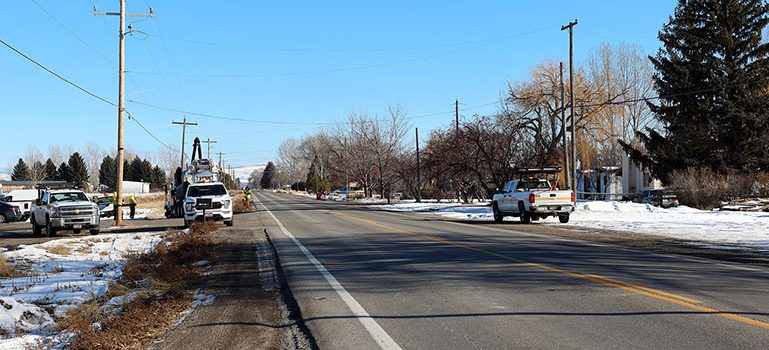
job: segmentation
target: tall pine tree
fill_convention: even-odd
[[[271,189],[273,185],[273,180],[275,173],[275,168],[274,163],[270,161],[265,168],[260,181],[260,185],[262,189]]]
[[[57,180],[59,177],[58,170],[55,164],[52,159],[48,158],[44,166],[45,172],[45,180]]]
[[[117,178],[117,165],[115,159],[108,155],[104,157],[101,163],[99,173],[99,180],[100,184],[108,187],[109,189],[113,190],[116,188]]]
[[[72,180],[72,175],[70,167],[68,166],[66,162],[62,162],[59,167],[57,173],[58,171],[58,176],[57,180],[65,181],[67,182],[71,182]]]
[[[719,172],[737,171],[752,172],[769,170],[769,94],[766,78],[769,74],[769,45],[762,42],[762,31],[769,22],[768,5],[761,0],[679,0],[674,15],[658,34],[663,46],[655,57],[650,57],[656,71],[654,77],[655,88],[661,97],[658,104],[649,104],[664,130],[660,133],[653,130],[638,135],[645,150],[622,144],[633,159],[650,168],[655,175],[664,181],[668,181],[672,172],[690,167],[706,167]]]
[[[78,152],[74,152],[70,157],[68,161],[68,165],[70,172],[70,177],[69,181],[78,186],[85,189],[88,184],[88,179],[89,177],[87,167],[82,156]]]
[[[13,181],[30,181],[30,170],[26,163],[20,158],[17,163],[14,167],[11,177]]]

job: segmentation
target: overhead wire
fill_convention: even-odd
[[[0,38],[0,43],[24,58],[50,74],[72,86],[84,93],[100,101],[113,107],[118,107],[117,104],[105,98],[94,93],[72,81],[66,78],[17,49],[4,40]],[[124,110],[128,115],[130,120],[132,120],[138,124],[141,128],[162,145],[170,149],[175,150],[161,141],[154,134],[141,124],[139,120],[125,109]]]
[[[268,77],[293,76],[313,75],[363,70],[419,61],[440,57],[448,56],[488,46],[514,38],[525,36],[550,29],[555,26],[549,25],[537,29],[504,37],[503,39],[498,39],[487,41],[483,43],[463,48],[440,53],[391,61],[351,67],[343,67],[320,70],[300,72],[283,72],[261,73],[243,73],[221,74],[203,74],[179,73],[173,69],[171,73],[159,72],[135,71],[126,71],[130,74],[140,74],[166,76],[185,77],[214,78],[235,78]]]

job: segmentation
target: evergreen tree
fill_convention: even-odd
[[[151,162],[146,159],[144,159],[141,163],[139,174],[139,181],[142,181],[152,183],[153,175],[153,171]]]
[[[679,0],[674,15],[658,34],[663,46],[655,57],[650,57],[656,71],[654,78],[655,89],[661,97],[658,104],[649,105],[664,129],[662,134],[653,130],[637,135],[646,150],[641,150],[623,142],[623,147],[629,152],[632,158],[650,168],[655,175],[666,182],[672,172],[690,167],[707,167],[719,172],[735,171],[752,172],[769,169],[769,99],[769,92],[765,78],[769,73],[769,45],[762,42],[762,30],[769,22],[769,5],[760,0]]]
[[[141,159],[137,156],[135,156],[133,160],[130,163],[130,169],[128,173],[131,175],[127,177],[126,180],[131,181],[140,181],[142,178],[142,163]]]
[[[45,174],[44,180],[55,180],[59,178],[58,170],[54,162],[50,158],[46,161],[44,170]]]
[[[111,156],[107,155],[108,156],[104,157],[100,166],[99,175],[99,180],[100,184],[104,185],[113,190],[116,188],[117,178],[117,168],[116,161]]]
[[[262,189],[271,189],[273,185],[273,180],[275,173],[275,168],[274,163],[270,161],[265,168],[260,181],[260,185]]]
[[[133,175],[129,161],[125,158],[123,164],[123,181],[132,181]],[[116,173],[117,175],[117,171],[116,169]]]
[[[57,173],[58,171],[58,176],[57,180],[65,181],[67,182],[71,182],[72,180],[72,175],[70,167],[64,162],[62,162],[59,167]]]
[[[329,181],[319,173],[320,163],[319,159],[316,155],[311,163],[305,183],[305,187],[307,191],[314,192],[329,192],[331,185]]]
[[[151,182],[151,186],[157,190],[160,190],[164,188],[166,184],[166,172],[157,165],[152,168]]]
[[[83,158],[78,152],[74,152],[70,157],[68,161],[68,165],[70,173],[70,177],[69,181],[80,187],[85,189],[88,184],[89,175],[87,167]]]
[[[14,181],[30,181],[30,170],[26,163],[20,158],[15,166],[14,166],[11,178]]]

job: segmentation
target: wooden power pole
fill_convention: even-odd
[[[417,180],[416,189],[416,202],[421,204],[421,177],[420,158],[419,141],[419,137],[418,128],[415,128],[416,144],[416,153],[417,177],[416,182]]]
[[[569,150],[567,138],[567,123],[565,113],[566,108],[565,93],[564,81],[563,77],[564,71],[563,62],[560,62],[559,66],[560,70],[560,97],[561,107],[560,105],[561,112],[562,124],[561,126],[562,130],[562,134],[564,166],[564,184],[567,189],[571,189],[571,183],[570,179],[571,175],[569,163],[569,155],[568,150]]]
[[[562,26],[561,31],[569,29],[569,74],[570,96],[570,112],[571,116],[570,120],[571,134],[571,165],[572,177],[571,182],[573,191],[577,192],[577,182],[576,159],[576,134],[575,121],[576,117],[574,111],[574,85],[573,72],[574,68],[573,63],[573,27],[579,23],[576,19],[572,22],[570,22],[566,25]]]
[[[187,116],[184,116],[183,121],[172,121],[172,124],[182,125],[182,135],[181,158],[181,164],[180,166],[183,170],[185,167],[185,153],[186,131],[186,126],[188,125],[195,126],[199,125],[195,122],[187,122],[186,117]]]
[[[205,139],[207,140],[201,141],[207,143],[207,159],[211,159],[210,155],[211,145],[217,143],[217,141],[216,140],[212,140],[209,138]]]
[[[119,207],[122,205],[124,161],[124,126],[125,98],[124,94],[125,62],[125,19],[126,16],[135,17],[150,17],[154,15],[151,6],[148,14],[126,14],[125,9],[125,0],[120,0],[120,12],[97,12],[94,6],[94,15],[119,16],[119,71],[118,73],[119,77],[118,92],[119,96],[118,103],[118,127],[117,150],[117,167],[116,196],[115,200],[117,204],[114,209],[115,215],[115,225],[122,225],[122,209]]]

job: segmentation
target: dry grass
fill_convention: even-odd
[[[56,245],[58,246],[48,246],[41,248],[44,250],[49,253],[53,254],[62,255],[67,255],[71,254],[72,250],[71,248],[64,246],[60,246]]]
[[[21,272],[14,267],[5,260],[4,254],[0,254],[0,277],[7,278],[24,276],[25,274]]]
[[[244,213],[248,212],[248,208],[244,205],[243,201],[245,196],[242,192],[238,192],[233,200],[233,213],[237,214]]]
[[[152,219],[165,218],[165,206],[166,200],[165,193],[152,193],[150,194],[142,195],[137,197],[137,209],[155,209],[155,211],[147,214],[147,218]]]
[[[163,335],[180,314],[190,306],[191,298],[190,282],[199,277],[201,273],[200,269],[192,263],[212,257],[214,249],[210,234],[218,229],[218,225],[211,223],[195,223],[188,233],[175,232],[165,234],[168,244],[158,244],[154,250],[145,254],[137,254],[129,257],[120,280],[112,285],[106,295],[98,300],[84,304],[69,313],[58,325],[60,329],[70,331],[77,334],[70,346],[71,349],[142,349],[159,337]],[[131,292],[136,292],[138,296],[124,305],[121,312],[116,314],[99,306],[115,296],[124,295]]]

